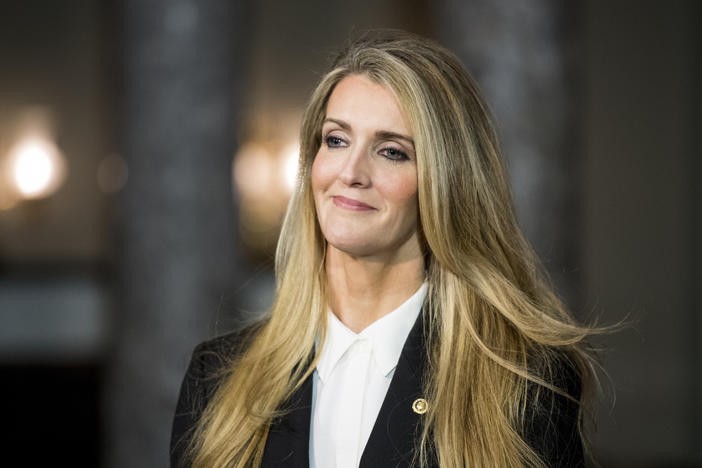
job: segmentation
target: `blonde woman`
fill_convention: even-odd
[[[553,293],[517,223],[496,136],[486,106],[472,80],[452,53],[433,42],[397,30],[366,33],[341,53],[313,93],[302,123],[299,181],[284,222],[276,257],[277,288],[274,304],[264,320],[244,330],[203,343],[195,351],[183,383],[173,428],[171,456],[173,466],[215,467],[278,466],[326,468],[420,466],[464,467],[577,466],[584,464],[581,424],[592,378],[590,359],[582,342],[590,331],[576,324]]]

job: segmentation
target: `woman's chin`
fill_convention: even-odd
[[[328,245],[335,250],[353,257],[366,257],[371,256],[378,252],[379,247],[376,243],[356,238],[327,238]]]

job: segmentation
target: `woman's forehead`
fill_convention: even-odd
[[[325,114],[325,121],[334,121],[338,123],[343,123],[358,130],[369,128],[405,135],[411,139],[412,134],[409,122],[401,105],[394,92],[387,86],[370,79],[364,75],[350,75],[341,80],[333,90],[327,103]]]

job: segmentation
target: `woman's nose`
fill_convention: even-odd
[[[368,164],[368,158],[366,154],[366,151],[360,148],[352,148],[349,152],[345,160],[339,176],[340,181],[346,185],[358,187],[364,187],[370,185],[370,174]]]

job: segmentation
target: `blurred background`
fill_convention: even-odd
[[[1,1],[0,8],[0,411],[5,421],[2,436],[4,466],[42,466],[64,461],[75,467],[166,467],[171,420],[180,383],[195,343],[245,323],[269,306],[273,284],[272,262],[279,225],[296,174],[297,126],[308,95],[336,51],[352,33],[375,27],[398,27],[438,39],[458,54],[481,86],[496,117],[511,174],[520,221],[576,316],[613,323],[627,316],[633,326],[600,341],[616,398],[600,405],[594,451],[602,466],[702,466],[702,190],[702,4],[696,1],[416,0],[339,1],[207,0]]]

